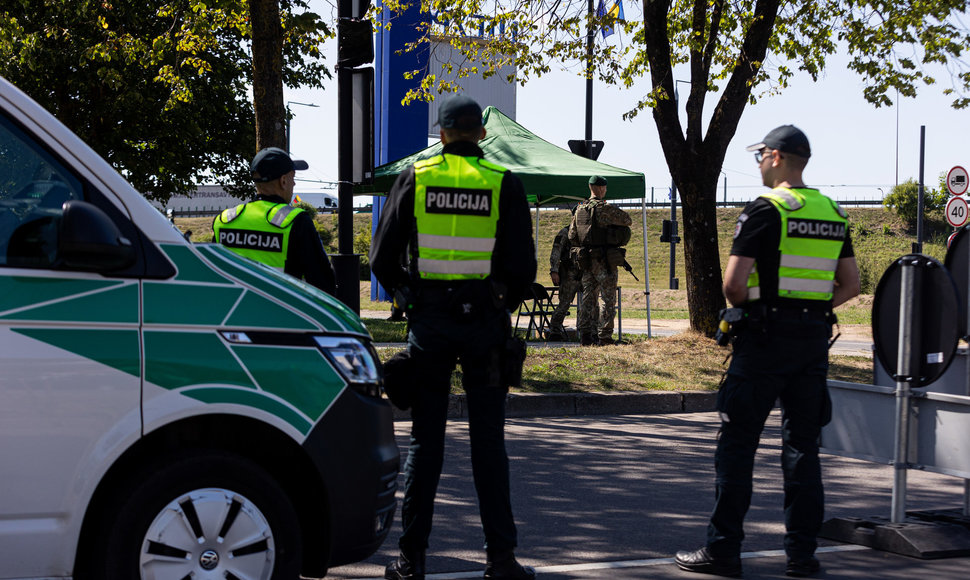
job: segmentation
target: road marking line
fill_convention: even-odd
[[[537,573],[561,573],[585,571],[647,567],[674,564],[674,558],[654,558],[638,560],[543,566],[534,568]],[[482,570],[468,572],[452,572],[426,575],[427,579],[449,580],[454,579],[481,578]],[[826,553],[871,550],[869,547],[856,545],[839,545],[837,546],[819,547],[815,553]],[[770,550],[766,551],[749,552],[740,554],[742,559],[786,556],[784,550]],[[370,580],[383,580],[378,577]]]

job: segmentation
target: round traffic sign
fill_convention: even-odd
[[[952,226],[958,228],[967,223],[968,217],[968,202],[962,197],[951,197],[948,201],[945,208],[945,215],[948,223]]]
[[[955,166],[947,173],[946,183],[948,191],[952,195],[959,196],[965,193],[970,185],[970,178],[966,169],[961,166]]]
[[[909,339],[910,359],[907,365],[912,376],[913,387],[925,387],[941,376],[953,360],[961,329],[962,308],[959,301],[958,290],[949,271],[933,258],[918,254],[911,254],[898,259],[889,266],[878,283],[874,298],[872,313],[873,338],[878,359],[888,374],[895,377],[900,370],[900,320],[904,306],[912,309],[911,326],[902,329]],[[903,268],[913,268],[912,288],[908,290],[904,301],[903,280]]]

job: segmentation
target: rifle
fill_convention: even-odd
[[[624,259],[623,266],[624,269],[633,276],[636,281],[639,282],[640,280],[635,274],[632,267],[629,263],[629,262]]]

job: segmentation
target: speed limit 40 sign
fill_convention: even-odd
[[[945,210],[946,219],[950,225],[956,228],[962,227],[968,220],[968,204],[965,198],[961,197],[953,197],[949,199],[946,205]]]

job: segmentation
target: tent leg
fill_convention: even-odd
[[[642,218],[643,245],[644,263],[644,277],[645,289],[644,293],[646,298],[647,326],[647,337],[652,339],[651,328],[650,294],[649,279],[649,263],[647,250],[648,244],[646,212],[646,191],[644,191],[644,196],[641,210]],[[653,196],[653,187],[651,187],[651,199]]]
[[[535,204],[535,210],[536,214],[535,219],[535,245],[536,259],[538,264],[538,249],[539,243],[538,245],[539,229],[539,205],[538,200]]]

